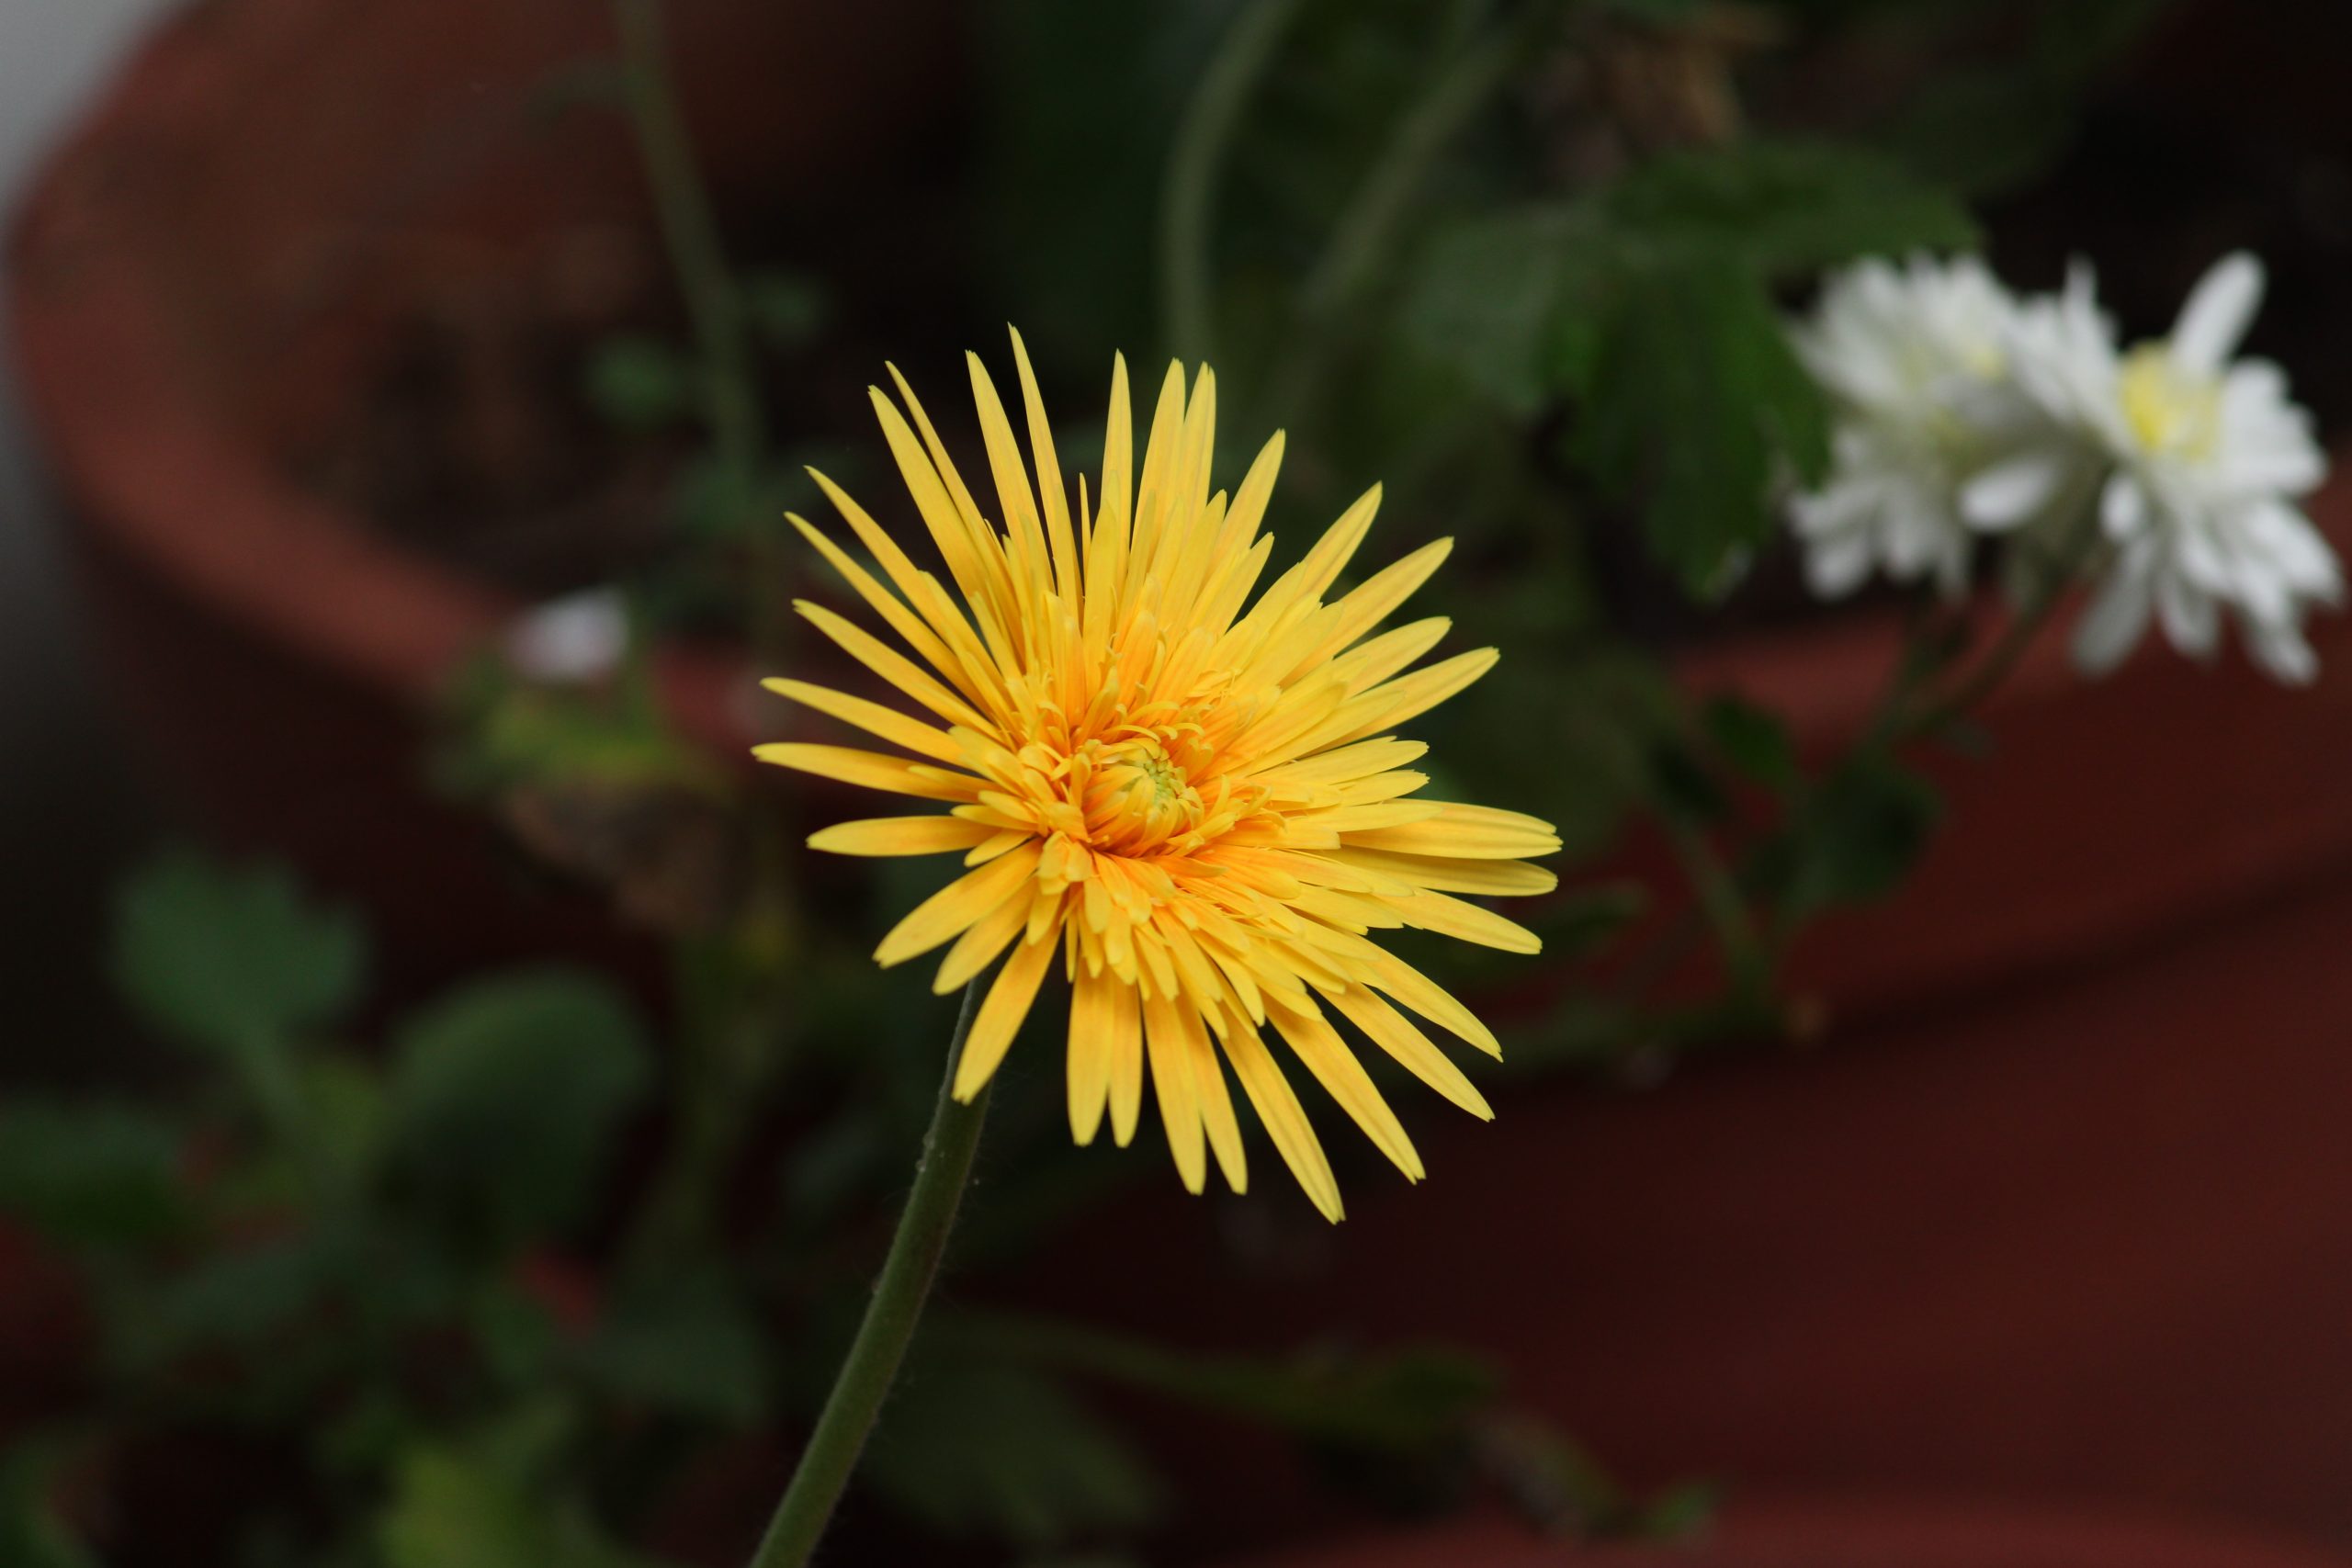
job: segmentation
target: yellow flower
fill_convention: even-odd
[[[967,872],[912,910],[876,949],[887,966],[950,944],[935,988],[951,992],[1011,950],[973,1021],[952,1090],[968,1102],[1001,1063],[1056,958],[1071,987],[1067,1067],[1069,1118],[1078,1142],[1091,1142],[1106,1111],[1120,1145],[1133,1136],[1148,1064],[1172,1154],[1187,1188],[1204,1189],[1207,1147],[1235,1191],[1245,1187],[1244,1149],[1224,1069],[1228,1066],[1291,1170],[1328,1218],[1342,1214],[1331,1168],[1262,1032],[1266,1025],[1410,1179],[1423,1173],[1411,1142],[1325,1010],[1336,1012],[1442,1095],[1483,1118],[1492,1111],[1466,1077],[1396,1004],[1495,1055],[1498,1042],[1462,1003],[1366,935],[1408,926],[1523,953],[1541,948],[1532,931],[1455,896],[1548,892],[1555,876],[1523,861],[1560,848],[1551,825],[1521,813],[1417,798],[1424,746],[1393,731],[1479,678],[1498,656],[1479,649],[1407,672],[1450,628],[1443,617],[1374,631],[1443,561],[1452,541],[1438,539],[1325,603],[1368,529],[1380,495],[1375,486],[1243,612],[1273,549],[1261,524],[1283,447],[1275,434],[1231,495],[1211,491],[1216,381],[1170,366],[1136,475],[1125,365],[1114,364],[1100,485],[1068,495],[1035,382],[1016,332],[1028,457],[978,357],[970,368],[1000,523],[989,522],[895,367],[906,411],[873,389],[884,433],[956,593],[823,475],[815,478],[881,570],[879,579],[800,516],[790,519],[903,644],[903,652],[824,607],[802,602],[799,613],[932,717],[791,680],[769,688],[879,738],[912,756],[797,742],[757,747],[762,761],[951,806],[950,813],[846,822],[813,835],[813,848],[862,856],[964,852]]]

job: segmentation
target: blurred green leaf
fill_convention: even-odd
[[[176,1172],[182,1139],[175,1128],[147,1112],[121,1106],[72,1104],[23,1099],[0,1106],[0,1212],[61,1243],[131,1244],[169,1235],[187,1219]]]
[[[1758,849],[1750,876],[1766,897],[1779,904],[1784,921],[1798,922],[1831,907],[1882,898],[1902,884],[1930,840],[1941,813],[1941,800],[1931,783],[1879,753],[1865,751],[1848,759],[1806,796],[1780,834]]]
[[[1702,726],[1719,755],[1737,772],[1776,792],[1790,792],[1802,779],[1794,743],[1784,723],[1774,714],[1736,696],[1725,694],[1710,699],[1701,714]]]
[[[950,1536],[993,1535],[1037,1550],[1091,1533],[1132,1529],[1149,1522],[1161,1506],[1161,1485],[1114,1430],[1096,1418],[1052,1377],[1022,1367],[924,1359],[911,1369],[885,1412],[865,1462],[861,1479],[878,1495],[933,1530]]]
[[[831,303],[821,281],[810,274],[771,268],[753,271],[746,276],[741,287],[743,310],[753,330],[773,348],[788,352],[804,346],[821,332],[830,316]]]
[[[616,991],[593,976],[549,969],[484,980],[446,998],[407,1021],[397,1035],[390,1089],[390,1136],[397,1168],[404,1181],[436,1205],[450,1223],[505,1243],[560,1231],[576,1221],[603,1168],[612,1135],[648,1082],[650,1056],[637,1021]]]
[[[203,1257],[182,1269],[143,1286],[119,1325],[119,1348],[130,1367],[147,1372],[181,1358],[216,1349],[249,1351],[267,1344],[279,1348],[297,1325],[314,1313],[335,1278],[334,1260],[313,1235],[297,1232]]]
[[[1439,231],[1419,256],[1397,318],[1402,331],[1425,356],[1455,369],[1468,384],[1519,418],[1531,418],[1545,405],[1560,380],[1555,321],[1590,319],[1604,262],[1593,214],[1566,206],[1549,204],[1478,216]]]
[[[12,1441],[0,1463],[0,1562],[14,1568],[100,1568],[100,1558],[75,1536],[55,1508],[51,1495],[57,1470],[68,1452],[66,1445],[56,1440],[21,1438]]]
[[[412,1452],[400,1464],[392,1497],[377,1524],[377,1544],[385,1568],[650,1568],[650,1562],[607,1537],[580,1506],[548,1503],[514,1474],[503,1472],[469,1449],[429,1448]]]
[[[1600,197],[1600,206],[1614,228],[1644,247],[1688,257],[1742,262],[1770,277],[1799,277],[1863,255],[1972,248],[1979,233],[1965,207],[1948,192],[1918,177],[1893,158],[1859,148],[1818,142],[1746,140],[1717,147],[1672,152],[1635,166]]]
[[[633,335],[615,337],[597,345],[587,361],[584,392],[593,407],[610,423],[628,430],[649,430],[677,422],[693,411],[695,395],[695,367],[678,349],[660,340]]]
[[[329,1022],[357,998],[362,981],[366,947],[359,923],[348,911],[309,904],[288,872],[277,868],[232,870],[183,852],[163,858],[135,876],[120,895],[115,942],[114,975],[130,1001],[155,1028],[186,1044],[241,1057],[269,1054],[298,1035]]]
[[[766,1414],[773,1380],[767,1347],[747,1306],[714,1269],[695,1269],[638,1281],[620,1294],[582,1350],[583,1369],[601,1389],[617,1398],[719,1423],[748,1427]]]
[[[1696,597],[1715,598],[1731,587],[1773,527],[1770,489],[1784,470],[1809,483],[1827,462],[1828,415],[1822,395],[1795,358],[1772,302],[1751,270],[1723,258],[1688,257],[1660,264],[1633,281],[1603,328],[1595,371],[1571,450],[1611,492],[1640,505],[1650,552]]]

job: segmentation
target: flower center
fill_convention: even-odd
[[[1089,840],[1100,850],[1136,854],[1193,829],[1204,814],[1204,799],[1183,766],[1170,754],[1159,735],[1149,733],[1114,741],[1089,742],[1094,764],[1081,803]]]
[[[2212,378],[2185,373],[2162,343],[2141,346],[2126,357],[2120,373],[2120,398],[2123,416],[2135,439],[2151,453],[2193,458],[2208,457],[2218,444],[2220,433],[2220,387]]]

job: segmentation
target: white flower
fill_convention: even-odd
[[[1876,568],[1900,581],[1931,576],[1946,592],[1957,592],[1966,581],[1972,534],[1959,501],[1966,482],[2015,448],[2027,412],[2007,385],[2007,362],[2018,307],[1979,261],[1917,256],[1900,270],[1883,261],[1865,261],[1829,278],[1812,320],[1792,330],[1796,350],[1836,404],[1832,470],[1822,488],[1792,502],[1792,527],[1804,546],[1806,575],[1814,591],[1827,597],[1852,591]]]
[[[544,603],[520,616],[509,626],[504,642],[508,660],[521,675],[553,684],[582,684],[603,680],[618,669],[629,647],[629,620],[623,594],[608,588],[582,591]]]
[[[2259,302],[2264,278],[2257,260],[2238,253],[2218,263],[2194,288],[2170,337],[2119,354],[2111,330],[2097,309],[2087,272],[2077,269],[2063,296],[2021,311],[2012,341],[2011,373],[2018,389],[2058,424],[2080,434],[2109,466],[2098,498],[2098,524],[2113,552],[2108,578],[2076,631],[2076,661],[2092,673],[2113,667],[2140,638],[2153,615],[2177,649],[2206,656],[2218,645],[2222,607],[2234,611],[2255,659],[2280,681],[2308,682],[2317,668],[2301,623],[2309,605],[2340,600],[2342,581],[2330,547],[2291,502],[2319,483],[2326,468],[2306,412],[2289,400],[2283,374],[2268,362],[2230,359]],[[1982,526],[2016,521],[1981,484],[1966,498],[1969,515]]]

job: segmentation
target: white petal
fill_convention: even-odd
[[[2170,340],[2172,355],[2184,366],[2209,375],[2218,373],[2242,338],[2259,304],[2265,285],[2262,264],[2250,253],[2237,252],[2225,257],[2210,269],[2189,295]]]
[[[2150,509],[2145,491],[2133,476],[2119,469],[2108,479],[2100,498],[2100,519],[2102,528],[2109,539],[2121,541],[2138,535],[2147,526]]]
[[[1809,540],[1804,563],[1807,582],[1815,595],[1825,598],[1841,597],[1858,588],[1869,572],[1872,560],[1867,536],[1859,533],[1848,533]]]
[[[2043,450],[2022,454],[1994,464],[1969,479],[1961,495],[1961,513],[1969,523],[1983,529],[2011,528],[2042,514],[2064,488],[2073,466],[2065,453]]]
[[[2245,631],[2249,649],[2257,663],[2276,679],[2289,684],[2308,684],[2315,678],[2318,667],[2316,658],[2299,626],[2291,622],[2277,624],[2249,624]]]
[[[2112,670],[2132,648],[2143,632],[2152,609],[2150,573],[2120,562],[2078,625],[2074,643],[2075,661],[2086,674],[2098,675]]]
[[[2210,657],[2217,647],[2220,626],[2217,601],[2177,575],[2166,575],[2158,581],[2157,604],[2165,637],[2177,650],[2200,659]]]

